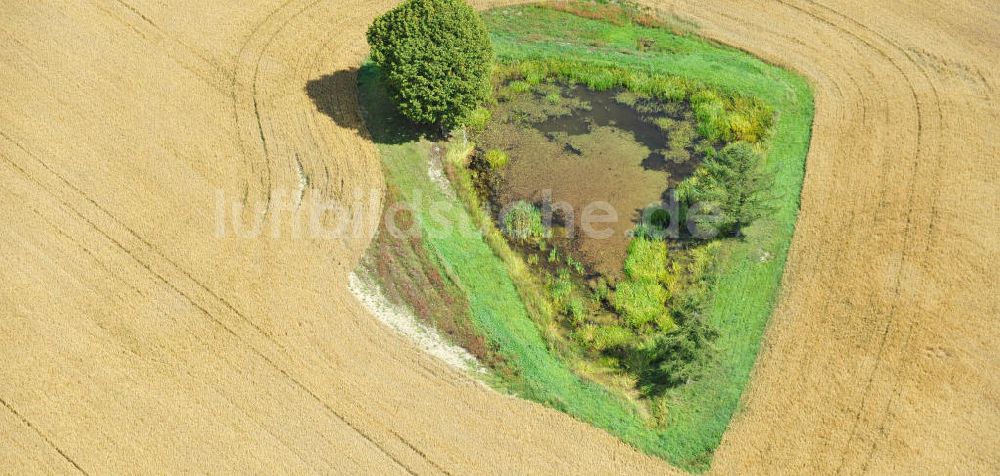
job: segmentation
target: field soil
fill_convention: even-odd
[[[368,314],[348,290],[348,279],[371,239],[371,227],[339,241],[295,236],[283,217],[310,196],[348,201],[384,190],[377,151],[364,130],[355,93],[356,69],[365,56],[364,27],[395,2],[329,0],[213,1],[96,0],[92,1],[4,1],[0,29],[0,218],[0,468],[13,473],[229,472],[294,473],[316,472],[465,473],[477,471],[552,473],[669,472],[673,469],[556,410],[499,394],[426,354]],[[997,101],[1000,12],[991,2],[956,2],[945,7],[913,0],[877,3],[849,0],[832,2],[662,2],[662,10],[697,21],[703,34],[803,73],[815,87],[816,115],[799,220],[782,292],[741,410],[716,454],[713,472],[1000,473],[1000,369],[997,222],[1000,211],[1000,108]],[[231,202],[247,205],[236,213],[251,218],[260,204],[265,219],[260,238],[238,238],[231,224],[219,233],[219,201],[232,221]]]

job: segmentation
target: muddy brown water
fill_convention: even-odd
[[[537,109],[545,99],[541,94],[523,95],[498,106],[497,119],[479,141],[483,148],[503,148],[511,157],[510,163],[501,173],[500,185],[491,198],[498,217],[505,205],[524,199],[540,206],[550,202],[555,215],[552,244],[583,262],[589,272],[614,277],[620,276],[629,240],[629,233],[640,221],[644,209],[664,203],[669,189],[692,173],[698,162],[693,158],[681,163],[665,160],[661,151],[667,147],[669,135],[653,122],[660,118],[691,121],[690,114],[680,104],[668,111],[651,101],[640,99],[631,106],[616,99],[620,91],[599,92],[582,87],[558,86],[563,101],[572,101],[569,113],[565,107],[540,107],[546,113],[541,120],[513,120],[509,118],[530,116],[538,118]],[[530,108],[534,114],[521,114]]]
[[[693,159],[682,163],[668,162],[661,151],[666,148],[669,135],[653,122],[657,119],[666,118],[676,121],[691,121],[689,106],[683,103],[674,103],[670,113],[663,110],[663,103],[653,100],[637,98],[634,107],[624,103],[615,98],[624,90],[596,91],[581,86],[571,87],[561,86],[560,90],[562,94],[584,102],[590,109],[575,109],[571,114],[551,116],[541,122],[531,124],[534,128],[550,137],[558,137],[564,134],[575,136],[587,135],[599,127],[612,127],[632,134],[633,139],[651,150],[649,155],[643,159],[640,165],[647,169],[667,172],[668,183],[672,186],[692,173],[697,164]],[[567,151],[580,153],[569,146]],[[541,95],[535,95],[536,101]]]

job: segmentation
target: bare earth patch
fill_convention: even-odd
[[[419,322],[412,312],[402,306],[393,304],[385,297],[377,283],[352,271],[348,278],[348,286],[355,297],[364,305],[367,310],[381,322],[409,339],[422,350],[457,369],[478,374],[486,374],[486,369],[465,349],[450,343],[433,328]]]

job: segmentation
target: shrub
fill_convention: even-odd
[[[585,315],[585,308],[582,300],[578,298],[572,298],[567,303],[564,312],[574,325],[577,325],[581,323]]]
[[[661,229],[665,229],[669,227],[671,223],[671,219],[670,212],[662,208],[656,208],[651,212],[649,219],[650,224],[655,227]]]
[[[621,349],[630,347],[636,339],[636,335],[629,329],[619,326],[601,326],[593,329],[590,334],[590,344],[593,349],[599,351],[605,351],[615,349]]]
[[[466,126],[475,131],[483,131],[493,115],[489,109],[482,107],[478,107],[469,113],[464,122]]]
[[[567,298],[571,295],[573,287],[572,283],[569,279],[568,275],[561,274],[552,285],[550,290],[553,303],[557,305],[564,303]]]
[[[673,123],[668,139],[669,145],[671,150],[683,150],[692,146],[697,137],[696,131],[694,129],[688,122],[681,121]]]
[[[644,222],[641,222],[628,234],[634,238],[655,239],[663,238],[663,230]]]
[[[667,149],[662,151],[665,159],[677,163],[682,163],[691,159],[692,155],[689,149],[693,147],[697,138],[697,133],[694,129],[688,122],[680,121],[668,121],[658,121],[657,125],[664,129],[668,137],[668,145]]]
[[[482,20],[464,0],[408,0],[375,20],[367,32],[372,58],[384,71],[402,114],[417,124],[452,127],[469,115],[475,107],[489,97],[494,54],[488,33]]]
[[[505,168],[509,161],[509,157],[507,153],[499,149],[490,149],[485,153],[484,158],[492,170],[499,170]]]
[[[532,85],[526,81],[521,80],[511,81],[507,88],[513,93],[520,94],[524,94],[528,93],[532,91]]]
[[[748,97],[740,96],[732,99],[730,106],[729,128],[732,140],[753,143],[761,141],[771,127],[773,120],[773,109],[767,104],[755,97]]]
[[[525,82],[532,86],[539,86],[544,79],[543,73],[539,72],[533,72],[525,75]]]
[[[615,291],[613,302],[615,308],[629,326],[635,329],[640,329],[655,324],[659,326],[664,325],[670,320],[665,303],[669,296],[663,286],[658,282],[646,280],[637,281],[627,280],[618,284]]]
[[[600,277],[593,291],[593,296],[595,300],[599,303],[607,299],[610,295],[610,290],[606,280],[604,277]]]
[[[638,96],[634,93],[628,90],[624,90],[626,91],[619,92],[615,97],[616,102],[631,107],[635,107],[638,101]],[[632,79],[630,78],[626,80],[626,87],[630,89],[632,88],[630,86]]]
[[[601,68],[599,71],[591,72],[587,76],[583,81],[589,88],[598,91],[605,91],[613,88],[618,85],[618,82],[614,72],[609,69]]]
[[[706,142],[699,142],[695,147],[695,154],[705,160],[715,157],[717,155],[717,151],[714,146]]]
[[[745,142],[737,142],[728,145],[715,157],[704,162],[702,166],[703,171],[697,175],[697,180],[688,192],[694,199],[713,204],[718,213],[715,217],[704,218],[699,224],[714,228],[723,233],[732,233],[740,237],[743,228],[771,211],[769,203],[772,198],[769,194],[773,180],[771,176],[764,168],[762,156],[754,151],[751,145]],[[706,223],[707,218],[713,221]]]
[[[675,127],[675,122],[677,122],[672,119],[667,117],[660,117],[662,118],[657,118],[653,121],[656,126],[663,132],[668,133]]]
[[[541,212],[533,205],[523,200],[515,203],[513,207],[505,214],[503,218],[504,230],[508,237],[516,240],[525,241],[529,241],[544,237],[545,230],[541,218]]]
[[[520,69],[520,74],[528,85],[535,86],[539,85],[544,79],[547,73],[544,64],[533,62],[524,64]]]
[[[729,136],[730,132],[729,125],[729,119],[726,113],[725,104],[721,98],[714,92],[710,90],[703,90],[691,96],[691,103],[694,111],[699,133],[708,140],[715,142],[726,140]]]
[[[729,114],[727,127],[730,136],[737,139],[737,140],[749,142],[756,142],[758,135],[755,126],[745,115],[737,113]]]
[[[687,95],[687,87],[686,83],[678,78],[666,76],[658,76],[653,78],[647,83],[647,87],[651,95],[660,99],[668,101],[676,101],[683,100]]]
[[[585,270],[583,263],[576,259],[571,256],[567,255],[566,258],[566,263],[572,270],[578,274],[584,274]]]
[[[624,266],[626,279],[619,283],[610,299],[612,306],[631,328],[644,332],[654,327],[662,331],[672,328],[673,323],[665,303],[671,297],[664,284],[668,279],[667,266],[667,251],[665,242],[643,236],[636,236],[630,242]]]
[[[691,103],[695,113],[699,133],[707,139],[714,142],[723,141],[740,141],[755,143],[763,139],[773,122],[773,111],[771,107],[756,97],[738,96],[726,98],[721,97],[713,90],[704,89],[692,95]]]
[[[629,245],[624,265],[626,276],[633,281],[640,281],[661,282],[666,271],[667,254],[665,242],[641,237],[632,239]]]
[[[699,377],[714,354],[713,342],[718,336],[717,330],[707,323],[703,315],[704,304],[691,299],[681,299],[679,304],[675,306],[674,316],[678,324],[676,328],[665,334],[657,336],[647,350],[649,362],[640,378],[640,383],[647,394],[654,394],[666,388],[685,384]]]

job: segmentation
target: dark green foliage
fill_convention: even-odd
[[[695,220],[701,228],[714,228],[723,233],[730,233],[740,236],[743,228],[771,211],[769,191],[772,187],[772,177],[764,168],[762,156],[755,152],[750,143],[738,142],[726,146],[718,155],[705,161],[699,174],[695,176],[690,187],[689,198],[707,204],[715,213],[715,217],[703,216]]]
[[[482,20],[464,0],[407,0],[396,8],[376,19],[369,29],[367,35],[372,58],[384,71],[397,101],[400,112],[415,123],[449,128],[456,125],[489,97],[494,55],[488,33]]]
[[[649,363],[640,378],[640,383],[648,394],[657,393],[664,388],[686,384],[700,376],[713,354],[712,343],[719,333],[706,321],[702,311],[706,306],[690,295],[686,295],[673,306],[672,315],[678,326],[673,330],[657,336],[649,347]]]
[[[659,208],[652,211],[649,220],[651,225],[658,228],[662,229],[666,228],[670,226],[670,219],[671,219],[669,211]]]
[[[645,359],[639,372],[639,385],[647,395],[659,394],[665,389],[689,383],[701,376],[715,354],[714,342],[718,336],[718,332],[707,320],[706,311],[709,307],[715,278],[715,266],[719,243],[713,243],[692,249],[682,263],[674,263],[679,280],[673,283],[674,294],[670,304],[670,314],[677,327],[664,334],[659,334],[639,352],[646,354],[639,359]]]

